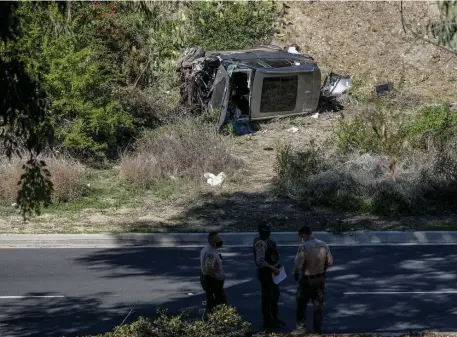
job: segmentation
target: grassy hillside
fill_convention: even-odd
[[[309,116],[265,122],[255,135],[239,137],[216,135],[204,121],[181,117],[173,106],[174,89],[157,96],[154,85],[132,91],[128,99],[142,115],[166,116],[158,124],[150,123],[130,140],[128,146],[118,150],[122,155],[110,160],[99,160],[99,166],[73,153],[50,158],[50,169],[56,188],[53,205],[40,216],[23,223],[15,206],[16,180],[20,173],[18,163],[2,161],[1,174],[9,177],[0,188],[1,207],[0,233],[80,233],[138,231],[162,231],[253,230],[259,218],[270,218],[279,230],[294,230],[306,221],[316,228],[334,231],[360,229],[454,229],[457,185],[457,165],[455,161],[456,117],[446,103],[457,101],[457,57],[403,32],[398,2],[289,2],[284,14],[274,20],[279,34],[267,33],[273,44],[296,43],[317,60],[325,75],[329,70],[354,77],[351,103],[339,112],[321,111],[318,120]],[[406,2],[405,10],[406,21],[418,31],[437,13],[432,4],[424,2]],[[373,86],[392,80],[398,90],[385,98],[375,99],[371,97]],[[206,184],[203,173],[215,173],[226,172],[227,179],[221,187],[212,187]],[[217,26],[217,22],[204,21],[204,25]],[[219,43],[204,38],[201,43]],[[252,28],[253,39],[259,38]],[[190,38],[187,43],[199,42]],[[297,132],[289,130],[295,125]],[[240,10],[236,15],[246,15]]]

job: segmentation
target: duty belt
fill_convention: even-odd
[[[326,272],[312,275],[307,275],[303,274],[303,277],[309,278],[310,279],[322,277],[325,277],[325,273]]]

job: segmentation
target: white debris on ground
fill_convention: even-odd
[[[295,133],[299,131],[299,129],[295,127],[292,127],[288,129],[287,132],[290,132]]]
[[[212,186],[220,186],[222,185],[226,178],[226,176],[224,172],[220,172],[216,177],[213,173],[206,172],[208,173],[204,173],[204,177],[207,179],[207,183]]]
[[[318,119],[319,117],[319,113],[316,113],[310,116],[313,118]]]

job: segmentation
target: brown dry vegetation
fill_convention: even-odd
[[[55,202],[64,202],[75,199],[83,195],[85,188],[85,167],[77,161],[70,158],[51,156],[42,156],[40,159],[44,160],[51,175],[51,181],[53,184],[53,190],[52,197]],[[2,178],[2,183],[0,186],[0,199],[4,202],[11,204],[16,201],[19,188],[18,183],[22,174],[22,167],[27,160],[17,157],[13,157],[10,161],[3,157],[0,161],[0,175]]]
[[[122,181],[135,184],[142,187],[147,187],[166,179],[176,179],[181,178],[200,179],[203,172],[217,172],[224,171],[231,174],[236,167],[236,163],[231,154],[231,142],[217,133],[215,128],[211,125],[197,123],[191,120],[182,120],[173,125],[148,134],[138,141],[135,150],[124,155],[120,162],[120,177]]]
[[[457,99],[457,58],[452,54],[414,37],[411,33],[405,33],[402,27],[399,1],[356,1],[342,2],[333,1],[316,3],[300,2],[292,2],[286,18],[292,23],[288,30],[287,40],[298,44],[304,52],[311,54],[324,69],[353,76],[360,86],[359,90],[366,93],[372,91],[373,85],[393,81],[397,87],[401,86],[404,92],[422,99]],[[408,25],[423,37],[431,39],[424,30],[429,20],[438,16],[436,2],[414,1],[404,1],[404,17]]]
[[[125,154],[117,167],[102,171],[90,171],[84,183],[90,183],[87,194],[63,206],[55,206],[44,214],[24,224],[14,209],[4,206],[0,226],[0,233],[83,233],[137,231],[206,231],[210,229],[229,231],[252,231],[258,219],[266,217],[275,220],[276,230],[294,230],[306,220],[317,230],[392,229],[454,229],[455,216],[412,216],[384,218],[372,215],[344,212],[316,207],[311,210],[298,201],[278,197],[273,185],[277,183],[276,162],[279,148],[290,143],[294,151],[322,148],[321,154],[331,159],[335,148],[327,143],[343,116],[345,121],[360,118],[369,124],[373,113],[380,110],[365,100],[375,85],[391,80],[402,90],[389,99],[387,116],[411,116],[427,103],[439,103],[444,100],[457,100],[457,58],[402,31],[398,2],[317,2],[313,3],[291,2],[285,19],[293,24],[286,27],[286,41],[276,43],[295,42],[315,58],[325,74],[330,70],[353,76],[355,85],[352,95],[360,102],[346,107],[342,113],[321,113],[318,119],[303,117],[278,120],[262,124],[261,130],[252,136],[234,137],[221,137],[205,126],[185,121],[150,134],[138,142],[134,150]],[[355,150],[333,166],[333,171],[320,173],[313,181],[315,190],[324,191],[337,184],[345,185],[335,171],[357,172],[357,179],[365,179],[369,186],[374,178],[391,183],[390,158],[384,154],[359,153]],[[433,169],[432,164],[435,156],[432,146],[427,149],[409,153],[396,162],[399,179],[416,175],[423,169]],[[430,2],[405,2],[405,18],[419,31],[436,12]],[[206,184],[202,174],[207,171],[216,174],[223,170],[228,177],[223,186],[214,188]],[[2,196],[10,205],[16,187],[11,183],[0,187]],[[20,173],[2,168],[2,176],[12,183]],[[390,133],[394,132],[399,119],[389,119],[387,125]],[[67,178],[58,178],[56,173],[55,184],[66,186]],[[288,130],[292,126],[299,128],[296,134]],[[61,166],[62,170],[74,168],[71,164]],[[69,178],[73,173],[58,173]]]

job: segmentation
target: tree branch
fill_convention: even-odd
[[[405,0],[401,0],[400,3],[400,10],[402,26],[405,33],[408,31],[414,35],[415,37],[428,43],[434,45],[439,48],[450,53],[457,55],[457,51],[454,50],[441,45],[440,44],[430,40],[424,38],[419,34],[407,26],[404,18],[403,1]]]

